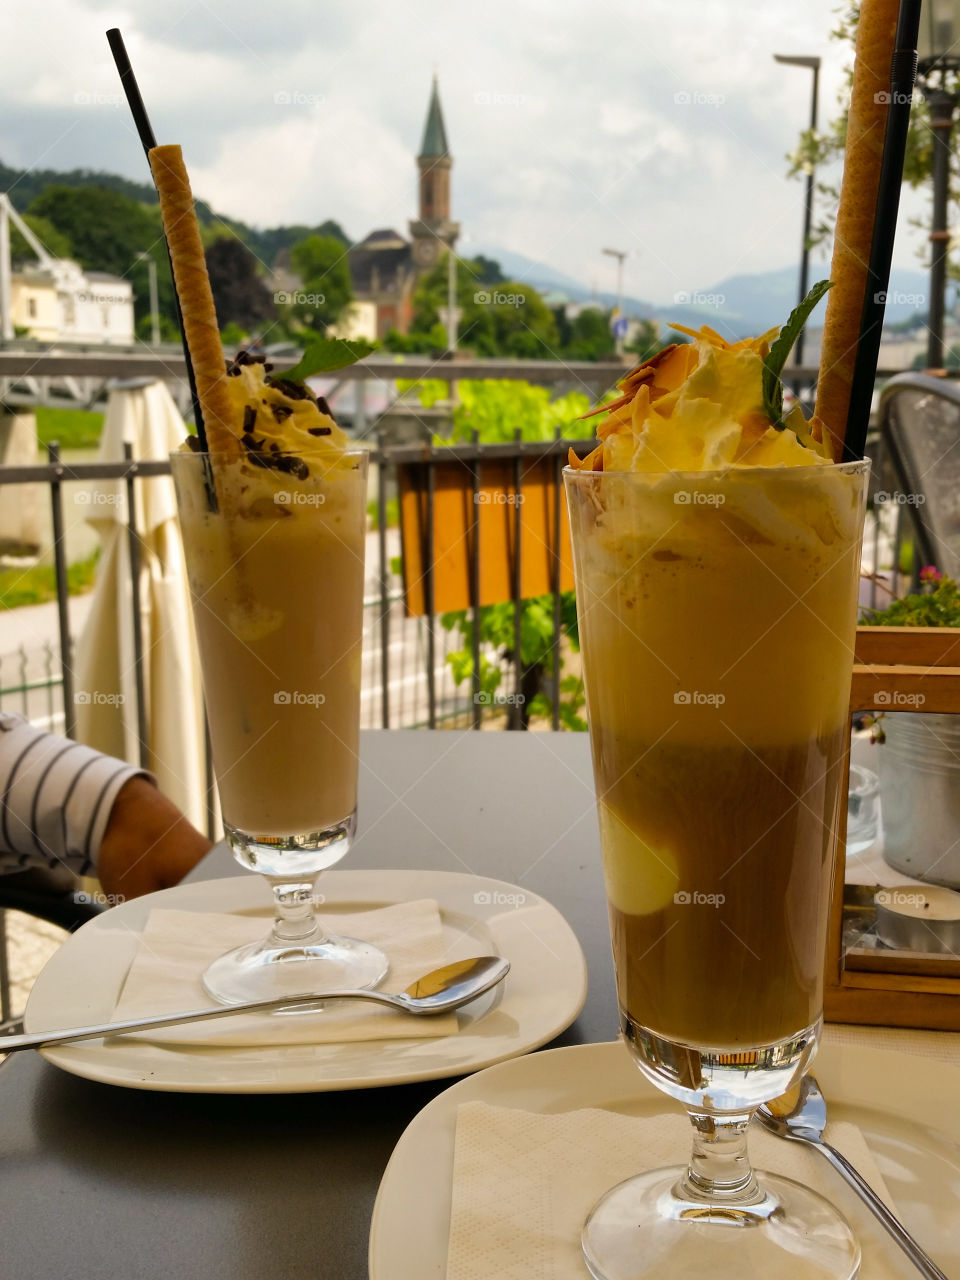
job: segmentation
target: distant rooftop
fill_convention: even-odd
[[[407,241],[397,232],[392,229],[377,229],[370,232],[357,248],[381,249],[402,247],[407,245]]]

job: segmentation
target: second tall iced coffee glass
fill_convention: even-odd
[[[347,853],[355,828],[357,786],[367,455],[362,451],[273,456],[269,467],[182,451],[171,456],[188,570],[214,764],[227,840],[239,863],[268,877],[273,889],[277,918],[268,939],[221,956],[207,971],[203,982],[210,995],[226,1004],[312,990],[372,986],[387,972],[386,956],[366,942],[326,935],[312,911],[316,877]]]
[[[698,474],[565,471],[574,553],[579,624],[622,1035],[645,1075],[686,1107],[693,1124],[693,1153],[688,1167],[653,1171],[616,1187],[596,1206],[583,1231],[584,1254],[594,1277],[795,1275],[848,1277],[855,1274],[860,1252],[845,1223],[824,1201],[789,1180],[754,1175],[746,1153],[746,1126],[755,1107],[784,1093],[810,1065],[821,1024],[825,940],[846,738],[867,463],[837,466],[753,467]]]

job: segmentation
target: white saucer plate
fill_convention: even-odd
[[[71,1073],[101,1082],[149,1090],[234,1093],[305,1092],[368,1088],[441,1078],[475,1071],[548,1043],[575,1020],[586,999],[586,965],[580,945],[567,922],[553,906],[529,890],[497,880],[450,872],[345,870],[323,875],[324,914],[371,910],[399,902],[433,897],[438,903],[449,960],[496,952],[511,960],[511,970],[501,987],[458,1011],[459,1033],[439,1038],[249,1048],[164,1045],[137,1038],[100,1039],[42,1050],[45,1058]],[[109,1021],[151,908],[204,912],[217,911],[262,916],[266,935],[271,914],[269,887],[258,877],[250,875],[183,885],[122,904],[83,926],[52,956],[31,991],[24,1026],[30,1033]]]
[[[673,1104],[642,1076],[624,1046],[617,1042],[556,1049],[498,1065],[451,1086],[418,1113],[400,1139],[383,1176],[374,1209],[369,1248],[370,1280],[417,1280],[446,1274],[457,1107],[472,1100],[549,1115],[593,1106],[630,1115],[656,1115],[669,1109]],[[830,1116],[858,1124],[883,1174],[900,1218],[948,1275],[960,1277],[960,1233],[957,1228],[960,1199],[960,1070],[937,1061],[877,1050],[823,1044],[814,1071],[828,1101]],[[834,1201],[860,1238],[878,1239],[891,1276],[911,1280],[918,1274],[838,1175]]]

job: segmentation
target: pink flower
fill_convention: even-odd
[[[944,575],[933,565],[929,565],[922,568],[919,575],[921,582],[928,583],[938,583]]]

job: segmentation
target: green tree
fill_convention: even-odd
[[[338,222],[329,219],[314,227],[298,224],[273,228],[242,235],[243,240],[264,262],[273,263],[279,253],[290,249],[298,243],[315,236],[335,239],[344,247],[349,247],[350,240]]]
[[[573,360],[598,360],[611,357],[615,354],[616,343],[611,330],[611,313],[594,307],[587,307],[580,310],[569,324],[569,336],[562,350],[564,357]]]
[[[71,240],[73,257],[86,269],[111,272],[119,276],[126,276],[137,254],[150,248],[156,234],[157,221],[145,207],[119,193],[96,187],[82,188],[51,186],[31,203],[29,213],[47,220]]]
[[[457,258],[455,274],[456,301],[462,312],[458,329],[458,345],[472,349],[482,356],[513,356],[523,358],[551,358],[556,354],[559,340],[554,316],[533,287],[520,282],[502,280],[495,285],[485,285],[481,278],[482,268],[474,261]],[[447,305],[448,289],[448,264],[445,256],[419,281],[414,297],[413,332],[428,335],[440,321],[440,309]]]
[[[635,354],[641,362],[648,359],[667,344],[660,336],[657,324],[652,321],[644,320],[639,323],[633,337],[625,346],[625,351]],[[670,334],[669,342],[684,343],[688,340],[684,334]]]
[[[159,333],[160,341],[166,343],[177,343],[180,339],[180,331],[173,319],[161,310],[159,317]],[[151,315],[147,312],[136,321],[135,330],[137,338],[146,343],[152,342],[153,324]]]
[[[424,354],[438,356],[443,354],[447,345],[446,332],[438,322],[428,334],[414,330],[405,335],[393,327],[387,332],[382,341],[383,349],[392,352],[406,354]]]
[[[345,308],[354,299],[348,261],[344,244],[332,236],[311,235],[292,246],[290,253],[291,266],[301,279],[302,287],[287,306],[293,318],[310,330],[321,332],[337,321]]]
[[[238,238],[225,236],[216,239],[206,250],[205,257],[219,323],[221,327],[232,322],[249,331],[272,319],[276,309],[273,297],[258,272],[256,259]]]
[[[25,222],[50,255],[56,258],[70,258],[72,254],[72,246],[69,236],[57,228],[48,218],[28,214],[23,217]],[[10,249],[12,261],[34,261],[37,255],[17,227],[11,223]]]
[[[482,284],[499,284],[505,279],[499,262],[478,254],[471,260],[477,271],[477,280]]]

